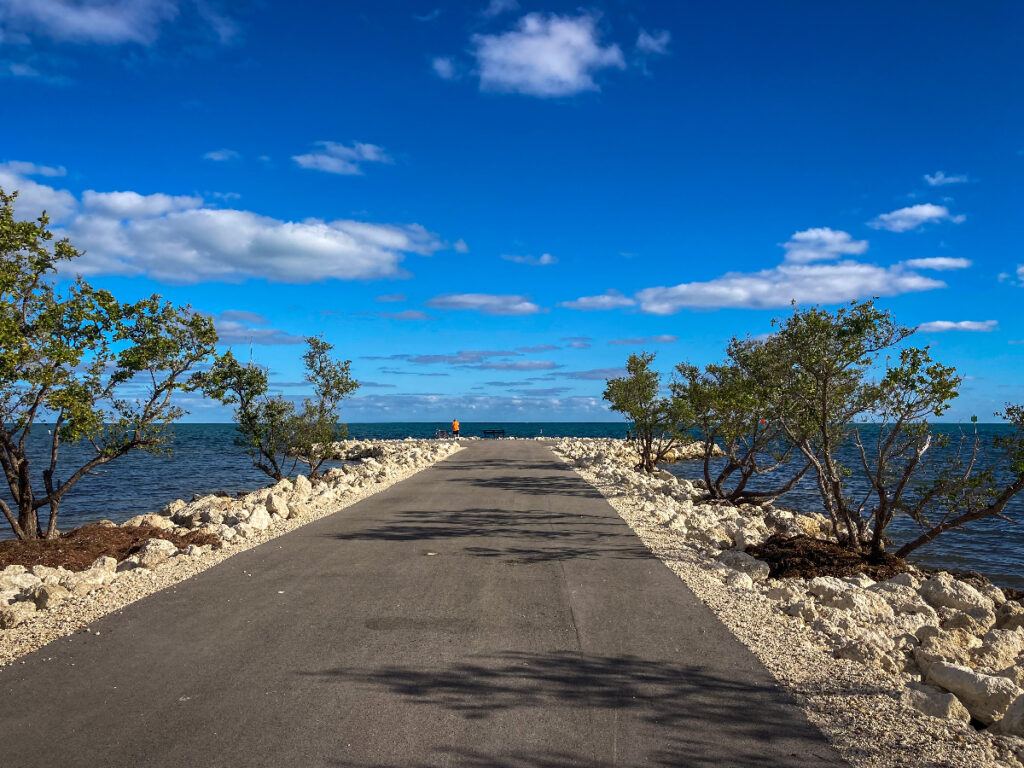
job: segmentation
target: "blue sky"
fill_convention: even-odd
[[[0,0],[0,109],[4,112],[0,186],[20,189],[23,214],[48,208],[56,224],[88,253],[75,267],[125,299],[157,292],[216,317],[223,340],[269,367],[279,392],[301,395],[301,336],[322,332],[366,384],[344,410],[346,420],[593,420],[611,418],[600,399],[604,377],[636,349],[655,351],[664,370],[681,361],[711,362],[732,335],[764,334],[793,298],[805,305],[876,296],[967,377],[951,418],[982,417],[1022,395],[1024,240],[1024,7],[1017,3],[606,3],[260,2],[242,4],[207,0]],[[224,409],[193,400],[191,421],[225,420]]]

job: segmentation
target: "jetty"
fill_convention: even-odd
[[[558,768],[562,766],[834,766],[846,765],[782,687],[679,578],[649,552],[603,497],[538,441],[468,441],[466,449],[363,501],[239,554],[171,588],[142,599],[28,655],[0,672],[0,716],[6,728],[0,764],[27,767],[341,766],[384,768],[442,766]]]

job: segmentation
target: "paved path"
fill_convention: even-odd
[[[756,661],[668,569],[650,555],[602,497],[554,458],[547,447],[533,442],[479,442],[439,465],[343,511],[241,554],[173,589],[152,596],[92,625],[100,636],[79,634],[52,644],[0,673],[0,765],[21,768],[341,766],[385,768],[439,766],[482,768],[559,768],[563,766],[817,766],[842,763]]]

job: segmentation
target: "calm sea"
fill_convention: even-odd
[[[180,424],[173,427],[173,455],[164,458],[140,454],[125,456],[82,480],[64,502],[61,514],[62,530],[103,518],[119,521],[138,514],[156,511],[169,501],[219,491],[234,493],[258,488],[267,482],[266,477],[252,467],[248,456],[234,442],[235,432],[232,424]],[[968,532],[950,532],[920,552],[919,560],[931,566],[984,572],[1000,585],[1024,588],[1024,525],[1014,525],[1000,519],[975,523]],[[625,437],[626,425],[618,423],[481,423],[462,422],[463,436],[478,436],[486,429],[504,429],[507,435],[519,437]],[[353,438],[429,438],[448,427],[449,423],[351,423],[348,430]],[[800,511],[821,511],[814,480],[807,478],[779,504]],[[49,439],[44,426],[31,435],[32,452],[41,464]],[[699,462],[685,462],[670,467],[671,472],[695,480],[702,476]],[[85,446],[66,446],[62,466],[71,467],[87,455]],[[916,526],[908,519],[894,523],[894,538],[899,541],[913,534]],[[1004,425],[979,425],[979,429],[986,443],[1008,427]],[[1024,498],[1017,498],[1009,510],[1010,516],[1024,522]],[[956,437],[961,429],[955,425],[943,425],[938,428]],[[0,518],[0,538],[11,535]],[[852,453],[846,458],[851,464],[855,458]]]

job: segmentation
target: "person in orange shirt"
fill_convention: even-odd
[[[452,432],[454,437],[458,439],[460,432],[460,424],[457,419],[453,419],[452,424]]]

